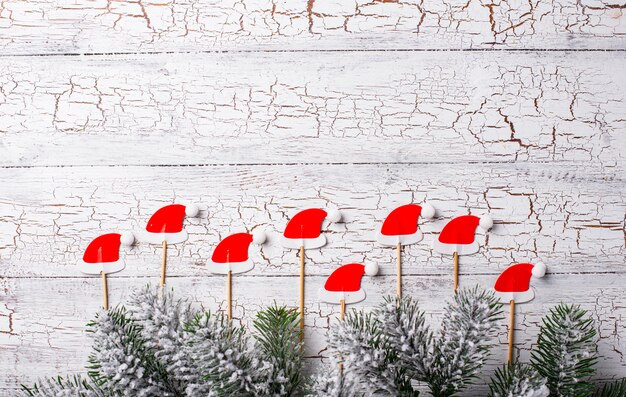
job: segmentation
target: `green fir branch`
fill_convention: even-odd
[[[142,327],[129,314],[124,307],[118,307],[107,312],[99,312],[95,320],[89,323],[87,332],[91,333],[94,341],[93,346],[93,351],[89,358],[88,374],[99,386],[119,392],[126,396],[142,393],[146,394],[157,393],[164,397],[177,395],[170,382],[167,370],[159,361],[151,350],[146,347],[146,342],[142,336]]]
[[[490,390],[488,397],[523,397],[527,396],[540,397],[548,397],[549,391],[546,386],[546,379],[541,376],[532,366],[519,363],[505,365],[501,368],[497,368],[489,386]]]
[[[22,389],[20,395],[26,397],[59,397],[63,396],[84,397],[111,397],[120,395],[101,388],[92,381],[78,376],[64,378],[60,376],[56,378],[49,378],[41,380],[30,387],[21,384]]]
[[[626,397],[626,378],[622,378],[624,379],[614,381],[606,384],[600,389],[596,390],[592,397]]]
[[[256,343],[264,359],[274,365],[270,382],[270,393],[277,396],[294,396],[301,395],[301,387],[304,383],[303,366],[303,349],[300,341],[299,322],[299,313],[295,310],[274,305],[258,313],[253,323],[256,333]]]
[[[483,366],[492,345],[490,341],[495,332],[495,323],[501,319],[501,305],[492,292],[477,287],[470,289],[460,289],[446,309],[440,331],[435,341],[434,350],[430,357],[429,372],[425,378],[433,397],[447,397],[453,395],[477,379],[479,369]]]
[[[428,377],[428,359],[433,347],[433,334],[426,324],[424,312],[419,309],[418,302],[410,298],[385,297],[384,302],[377,307],[374,312],[389,343],[395,351],[398,361],[396,365],[406,372],[406,376],[413,379],[424,380]]]
[[[593,392],[593,386],[588,380],[595,373],[596,353],[597,347],[596,332],[593,319],[580,306],[560,304],[551,310],[544,318],[539,334],[536,348],[531,352],[531,362],[538,372],[548,380],[547,384],[553,397],[587,397]]]
[[[235,326],[222,314],[212,315],[208,313],[198,313],[186,328],[187,336],[186,349],[190,358],[206,385],[201,385],[198,394],[205,393],[212,396],[221,397],[233,396],[252,397],[268,395],[271,364],[258,358],[250,346],[244,328]]]

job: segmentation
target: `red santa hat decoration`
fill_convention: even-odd
[[[119,253],[121,245],[130,246],[134,243],[134,234],[127,232],[122,234],[116,233],[111,233],[102,235],[91,241],[84,252],[82,260],[78,260],[78,267],[81,272],[92,275],[101,275],[103,286],[103,308],[108,311],[108,291],[107,274],[119,272],[125,268],[125,261],[121,258]]]
[[[327,279],[324,286],[319,292],[320,300],[327,303],[341,305],[340,317],[343,321],[345,313],[345,305],[356,303],[362,301],[366,298],[366,293],[361,287],[361,280],[363,275],[374,276],[378,273],[378,265],[370,263],[366,265],[355,263],[350,263],[342,266],[336,269]]]
[[[434,207],[427,202],[421,205],[413,204],[409,204],[398,207],[389,213],[377,234],[377,239],[379,243],[383,245],[396,247],[397,289],[397,296],[401,298],[402,292],[402,287],[401,250],[402,246],[418,243],[423,239],[423,233],[418,229],[419,218],[432,219],[435,215],[436,211]]]
[[[456,294],[458,287],[458,274],[459,272],[458,255],[469,255],[479,251],[479,245],[475,238],[475,233],[478,227],[485,232],[493,227],[493,221],[491,217],[487,216],[479,217],[472,215],[463,215],[455,218],[451,220],[444,226],[437,239],[433,241],[432,246],[434,250],[443,254],[453,255],[454,269],[454,290]]]
[[[337,209],[329,212],[322,209],[316,208],[310,208],[302,211],[293,216],[286,226],[281,239],[282,244],[285,248],[294,249],[299,249],[300,269],[300,320],[301,340],[303,340],[304,324],[304,281],[305,277],[304,262],[304,252],[305,248],[320,248],[326,244],[326,238],[321,232],[322,223],[326,219],[332,222],[339,222],[343,216]]]
[[[258,245],[263,244],[266,240],[266,234],[262,231],[256,231],[252,234],[246,233],[238,233],[230,235],[220,241],[216,247],[209,262],[210,270],[215,274],[227,274],[227,311],[228,319],[232,321],[232,274],[248,272],[254,268],[254,264],[249,257],[249,247],[252,242]]]
[[[184,217],[196,217],[199,213],[199,209],[197,205],[190,205],[172,204],[163,207],[156,211],[149,220],[145,229],[138,233],[138,239],[143,242],[162,245],[162,260],[160,285],[164,287],[166,276],[166,270],[167,244],[175,244],[183,242],[188,239],[188,233],[183,227]]]
[[[534,290],[531,284],[531,278],[542,278],[546,273],[547,267],[539,261],[534,264],[528,263],[521,263],[512,265],[503,271],[497,279],[494,286],[495,295],[504,303],[509,303],[510,307],[509,341],[508,350],[508,363],[512,362],[513,356],[515,313],[515,304],[528,302],[534,298]]]

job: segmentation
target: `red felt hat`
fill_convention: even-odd
[[[164,241],[170,244],[174,244],[186,241],[188,237],[187,233],[183,228],[183,223],[185,216],[194,217],[200,212],[196,205],[191,205],[171,204],[158,209],[151,217],[148,222],[145,230],[138,233],[140,241],[156,244],[160,244]]]
[[[452,254],[456,252],[460,255],[466,255],[478,252],[479,246],[475,239],[475,233],[478,226],[485,231],[489,229],[493,226],[493,220],[487,216],[480,218],[473,215],[464,215],[452,219],[445,225],[437,239],[433,241],[432,248],[441,253],[448,254]]]
[[[338,221],[340,218],[340,212],[334,211],[331,217],[324,209],[312,208],[301,211],[291,218],[286,227],[282,237],[283,246],[287,248],[297,249],[303,246],[306,248],[319,248],[325,244],[326,240],[321,231],[322,222],[328,218],[332,221]]]
[[[379,243],[390,246],[395,246],[399,243],[405,245],[417,243],[423,239],[423,234],[418,228],[418,221],[421,216],[425,218],[432,218],[435,214],[435,210],[433,206],[425,202],[423,205],[409,204],[398,207],[392,211],[385,220],[377,236]]]
[[[503,302],[507,303],[512,300],[518,303],[528,302],[534,298],[534,292],[530,284],[532,276],[539,278],[544,276],[546,271],[546,266],[539,262],[535,264],[525,263],[515,264],[510,266],[503,271],[497,279],[494,285],[494,289],[495,293]]]
[[[337,269],[328,277],[324,286],[320,291],[320,299],[326,303],[340,304],[342,299],[347,304],[359,302],[365,299],[365,291],[361,289],[361,279],[364,274],[372,276],[378,273],[378,266],[374,264],[369,264],[365,266],[361,264],[353,263],[341,266]]]
[[[124,261],[120,258],[119,251],[120,245],[130,246],[134,241],[134,236],[130,233],[118,234],[120,233],[108,233],[100,236],[91,241],[84,252],[82,260],[77,263],[80,271],[87,274],[115,273],[124,269],[125,265]]]
[[[220,274],[227,274],[229,270],[233,273],[242,273],[251,270],[254,266],[253,262],[249,259],[249,246],[254,240],[253,234],[245,233],[237,233],[226,237],[218,243],[209,262],[210,268],[212,272]]]

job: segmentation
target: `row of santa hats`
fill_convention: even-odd
[[[199,206],[193,205],[170,204],[157,210],[149,220],[145,229],[134,233],[113,233],[101,235],[90,242],[79,264],[79,269],[84,273],[97,275],[121,271],[126,266],[119,254],[120,245],[132,246],[136,236],[139,241],[154,244],[177,244],[187,240],[188,235],[184,228],[184,217],[196,217],[199,213]],[[390,212],[377,233],[377,239],[382,245],[393,246],[415,244],[424,239],[419,227],[419,218],[433,218],[436,212],[432,204],[405,204]],[[285,228],[281,241],[284,247],[294,249],[308,249],[319,248],[325,245],[326,239],[321,231],[323,221],[339,222],[342,214],[336,210],[328,212],[318,207],[301,211],[291,218]],[[474,239],[477,228],[487,231],[493,226],[493,220],[487,216],[462,215],[448,222],[432,245],[433,249],[443,254],[467,255],[478,252],[480,244]],[[248,253],[250,243],[263,244],[267,237],[262,230],[251,233],[238,233],[230,235],[220,241],[213,253],[209,264],[212,272],[222,274],[247,272],[254,267]],[[365,265],[352,263],[339,267],[328,278],[320,294],[322,300],[331,303],[339,303],[340,299],[347,303],[354,303],[364,299],[365,293],[360,286],[362,275],[377,275],[378,266],[372,263]],[[510,266],[499,277],[494,286],[495,291],[504,301],[527,302],[535,296],[529,282],[532,276],[541,277],[547,272],[544,264],[523,263]]]

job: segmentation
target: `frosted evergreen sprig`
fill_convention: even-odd
[[[102,389],[90,379],[84,379],[79,376],[63,378],[62,377],[43,379],[31,387],[22,386],[23,395],[31,397],[109,397],[117,395]]]
[[[430,391],[434,397],[444,397],[451,396],[473,382],[477,377],[479,369],[483,366],[492,345],[491,339],[495,333],[495,325],[501,318],[501,305],[492,293],[477,287],[470,289],[460,289],[445,310],[442,326],[435,339],[433,352],[428,361],[428,373],[424,380],[428,383]]]
[[[310,389],[307,394],[307,396],[318,397],[361,397],[365,396],[353,382],[353,377],[347,377],[342,374],[339,369],[339,363],[335,363],[332,365],[328,366],[321,371],[321,373],[311,379],[311,384]]]
[[[550,393],[546,385],[546,379],[541,376],[532,366],[519,363],[514,363],[497,369],[491,380],[489,397],[548,397]]]
[[[394,351],[382,329],[380,322],[372,315],[354,310],[347,313],[345,320],[335,323],[331,328],[328,339],[328,345],[336,360],[344,364],[344,375],[347,381],[351,382],[358,391],[366,393],[385,393],[395,396],[401,396],[411,389],[410,384],[406,385],[406,379],[403,375],[398,373],[399,367],[396,366],[396,356]]]
[[[236,327],[221,314],[213,315],[209,313],[196,315],[186,328],[187,338],[184,350],[194,364],[203,382],[196,385],[190,385],[187,395],[203,395],[207,394],[213,396],[240,396],[244,397],[265,396],[269,394],[271,375],[273,371],[271,364],[259,358],[252,347],[242,327]]]
[[[190,320],[192,314],[189,304],[183,299],[175,299],[172,292],[167,292],[163,289],[159,290],[147,286],[132,293],[129,302],[129,312],[133,319],[141,325],[141,333],[146,348],[153,352],[156,358],[163,365],[170,376],[171,384],[178,395],[184,395],[186,383],[199,382],[199,377],[183,348],[185,344],[185,326]]]
[[[256,334],[256,350],[273,366],[269,381],[269,393],[274,396],[293,396],[298,394],[304,384],[303,365],[303,349],[300,341],[299,322],[299,315],[297,311],[274,305],[258,313],[253,323]]]
[[[426,324],[424,312],[420,310],[417,302],[409,297],[403,299],[386,297],[384,303],[375,308],[374,313],[389,343],[394,350],[398,361],[397,365],[406,369],[408,376],[414,379],[426,379],[428,375],[429,357],[433,352],[433,333]]]
[[[177,396],[169,380],[169,375],[165,367],[158,360],[152,351],[147,348],[145,340],[142,336],[142,327],[129,314],[122,306],[106,312],[99,312],[94,321],[88,324],[93,341],[93,351],[89,359],[89,376],[102,387],[119,393],[124,396],[133,397],[149,397],[157,395],[163,397]]]
[[[601,388],[598,389],[593,395],[593,397],[622,397],[626,396],[626,378],[618,380],[606,384]]]
[[[551,310],[544,318],[539,334],[536,348],[531,352],[531,362],[538,372],[548,380],[547,384],[552,396],[559,397],[587,397],[593,392],[593,386],[588,379],[595,373],[596,351],[597,347],[596,332],[593,320],[586,311],[575,305],[568,305],[560,304]]]
[[[409,298],[400,299],[388,298],[369,315],[358,311],[349,312],[345,320],[332,326],[328,338],[329,348],[336,359],[342,360],[345,366],[345,379],[353,383],[356,390],[397,396],[416,396],[420,393],[412,387],[412,380],[426,383],[434,397],[452,396],[474,380],[483,364],[491,346],[490,340],[495,331],[494,325],[500,319],[501,306],[492,293],[477,288],[460,290],[446,309],[441,329],[434,334],[425,323],[425,319],[416,302]],[[331,385],[338,383],[326,382]]]

